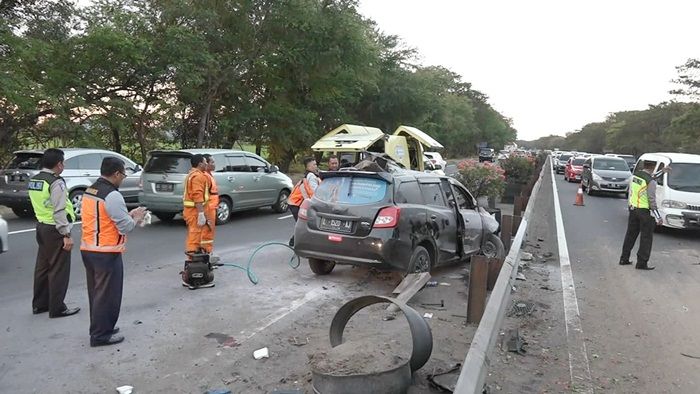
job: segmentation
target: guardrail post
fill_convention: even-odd
[[[501,220],[501,229],[500,234],[501,240],[504,246],[506,252],[507,254],[510,248],[512,235],[513,231],[513,215],[502,215]]]
[[[513,216],[512,235],[513,236],[515,236],[516,235],[521,223],[522,219],[522,217],[520,216]]]
[[[474,256],[471,258],[468,294],[467,317],[467,323],[479,323],[484,312],[486,304],[488,274],[489,270],[488,263],[489,259],[484,256]]]
[[[492,291],[498,278],[500,272],[504,262],[504,259],[492,258],[488,258],[488,271],[487,290]]]

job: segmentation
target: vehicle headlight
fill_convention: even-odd
[[[603,180],[602,177],[601,177],[595,173],[592,174],[592,179],[595,181],[601,181]]]
[[[683,202],[679,201],[671,200],[663,200],[661,206],[662,204],[662,207],[678,209],[685,209],[687,208],[687,204]]]

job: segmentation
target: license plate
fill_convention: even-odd
[[[155,188],[157,192],[173,192],[174,190],[174,184],[170,183],[156,183]]]
[[[325,218],[321,218],[320,224],[320,228],[324,230],[334,231],[337,232],[348,233],[352,232],[352,221],[346,220],[333,219]]]
[[[10,175],[7,179],[11,182],[24,182],[28,180],[28,178],[22,175]]]

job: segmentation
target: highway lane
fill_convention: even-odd
[[[556,180],[582,324],[593,380],[599,391],[639,393],[696,393],[700,391],[700,362],[683,354],[700,356],[700,338],[697,334],[700,321],[700,233],[696,231],[679,231],[667,230],[655,234],[650,264],[658,267],[653,271],[634,270],[634,266],[619,266],[618,262],[627,224],[627,210],[625,197],[612,195],[585,196],[585,207],[573,206],[578,184],[564,182],[562,175],[557,175]],[[631,260],[636,261],[636,245]]]

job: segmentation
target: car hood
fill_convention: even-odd
[[[602,177],[620,178],[624,180],[631,178],[632,174],[628,171],[608,170],[603,170],[593,169],[592,172]]]

